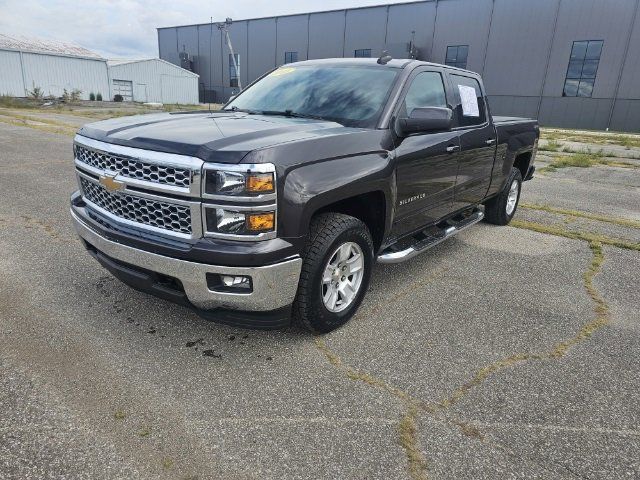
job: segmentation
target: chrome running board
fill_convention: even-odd
[[[459,220],[448,220],[444,226],[438,228],[435,233],[427,234],[424,230],[417,235],[421,235],[424,238],[416,238],[414,243],[403,249],[398,249],[396,245],[392,245],[386,249],[378,256],[377,261],[384,264],[400,263],[409,259],[429,249],[469,227],[481,221],[484,217],[484,213],[480,210],[474,210],[472,213]]]

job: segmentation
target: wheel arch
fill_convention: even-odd
[[[313,217],[319,213],[332,212],[347,214],[363,221],[372,234],[376,251],[382,244],[390,229],[395,195],[395,178],[389,155],[368,154],[361,156],[337,159],[304,166],[289,173],[286,179],[283,194],[282,206],[287,209],[287,217],[283,224],[288,236],[306,236]]]

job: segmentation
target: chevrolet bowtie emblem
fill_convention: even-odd
[[[123,189],[125,185],[124,182],[122,182],[115,180],[115,175],[101,175],[99,179],[100,184],[104,186],[108,192],[113,192],[118,191]]]

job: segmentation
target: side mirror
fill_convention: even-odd
[[[400,136],[406,136],[415,133],[422,133],[451,130],[453,118],[453,111],[449,108],[435,107],[414,108],[408,118],[399,118],[397,121],[397,131]]]

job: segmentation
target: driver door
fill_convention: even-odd
[[[458,131],[445,131],[413,134],[397,140],[396,151],[396,174],[397,200],[392,235],[396,237],[418,230],[422,227],[435,222],[452,211],[460,148]],[[407,117],[415,107],[442,107],[451,108],[448,100],[444,72],[439,68],[419,68],[408,80],[397,109],[396,118]]]

